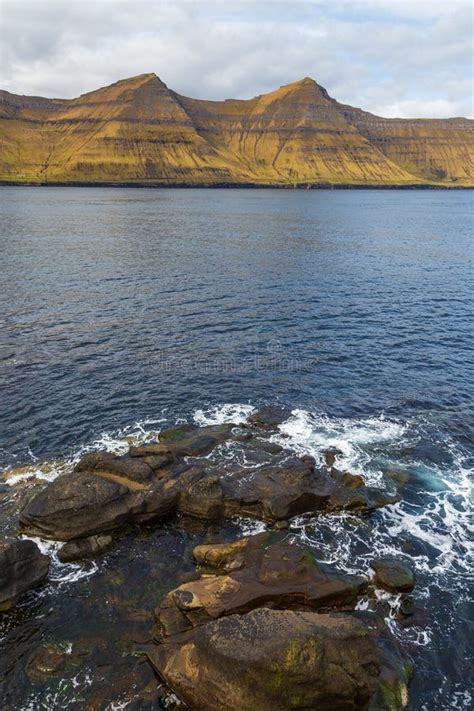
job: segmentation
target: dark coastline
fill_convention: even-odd
[[[23,182],[0,180],[0,187],[76,187],[99,188],[172,188],[195,189],[199,188],[208,189],[266,189],[289,190],[389,190],[453,190],[474,189],[474,185],[441,185],[428,183],[400,184],[388,184],[384,185],[374,184],[340,184],[322,183],[289,185],[291,184],[251,183],[169,183],[111,182],[85,182],[81,181],[67,182]]]

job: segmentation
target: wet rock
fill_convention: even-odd
[[[49,568],[49,558],[41,553],[38,547],[32,540],[13,540],[0,543],[0,611],[9,610],[26,591],[40,584],[46,579]]]
[[[250,516],[272,523],[289,520],[293,516],[320,511],[338,511],[367,512],[397,500],[379,490],[366,487],[360,477],[339,471],[335,468],[317,468],[312,457],[299,457],[258,437],[240,445],[247,464],[245,468],[232,459],[207,456],[220,442],[234,438],[233,424],[200,427],[185,425],[160,432],[160,442],[132,448],[127,456],[118,456],[105,452],[97,452],[86,455],[77,466],[75,472],[57,478],[31,500],[20,513],[20,529],[41,536],[66,541],[111,531],[131,523],[141,523],[166,515],[178,512],[208,521],[216,521],[223,517]],[[266,463],[248,466],[252,454]]]
[[[415,582],[414,574],[409,565],[399,560],[391,558],[386,558],[371,563],[371,567],[375,572],[373,579],[375,585],[391,592],[409,592],[414,588]]]
[[[323,452],[323,457],[324,455],[325,462],[328,467],[332,467],[335,463],[338,456],[342,456],[343,454],[341,450],[335,447],[330,447]]]
[[[400,469],[396,469],[390,468],[392,469],[385,469],[383,472],[384,477],[388,478],[398,485],[403,485],[407,483],[410,478],[410,474],[405,470]]]
[[[275,530],[287,530],[289,527],[289,522],[286,520],[281,520],[276,522],[275,522],[274,526],[273,526]]]
[[[92,536],[68,542],[58,551],[58,557],[61,562],[68,562],[91,557],[98,555],[104,552],[111,546],[113,539],[111,535],[101,534],[103,535]]]
[[[366,586],[366,580],[358,576],[345,575],[328,566],[323,566],[316,561],[310,552],[296,545],[276,540],[270,534],[262,534],[240,540],[233,544],[199,546],[194,550],[195,560],[209,565],[212,560],[219,572],[226,571],[226,575],[209,575],[182,585],[165,596],[155,613],[163,635],[167,636],[212,619],[233,614],[247,612],[262,605],[274,608],[318,609],[351,608],[355,604],[358,595]]]
[[[390,696],[390,706],[379,693],[381,679],[391,689],[388,679],[391,669],[386,669],[376,642],[368,626],[358,619],[344,614],[320,614],[313,612],[261,608],[242,614],[235,614],[198,625],[190,631],[180,632],[148,651],[149,660],[159,674],[191,708],[209,711],[227,708],[242,711],[287,711],[291,709],[364,709],[371,708],[396,710],[403,707],[403,703],[391,703],[396,696]],[[377,705],[370,705],[376,699]]]
[[[132,457],[166,456],[169,457],[170,453],[166,445],[159,442],[151,442],[153,443],[148,443],[137,446],[131,446],[129,450],[129,456]]]
[[[342,480],[345,486],[352,489],[356,489],[362,487],[364,484],[364,479],[359,475],[355,475],[349,472],[344,472],[342,476]]]
[[[61,674],[66,664],[66,655],[64,651],[52,645],[45,644],[40,646],[34,650],[27,663],[27,675],[34,681],[40,681],[45,677],[57,674]]]
[[[104,468],[109,463],[117,459],[117,455],[113,453],[105,451],[99,451],[95,452],[91,452],[85,455],[76,465],[74,470],[77,472],[88,471],[98,468]]]
[[[284,422],[291,416],[291,410],[281,406],[267,406],[262,408],[255,413],[248,417],[248,422],[251,424],[264,429],[275,429]]]
[[[257,444],[258,448],[262,451],[269,454],[278,454],[283,452],[284,448],[280,445],[274,442],[268,441],[264,441],[260,440]]]
[[[189,457],[206,456],[220,443],[231,437],[233,428],[236,426],[228,422],[228,424],[200,427],[187,424],[182,426],[163,430],[159,435],[159,439],[167,448],[171,452],[177,457]]]
[[[232,708],[247,711],[327,709],[371,709],[381,711],[397,711],[407,705],[410,670],[382,621],[372,614],[355,612],[333,613],[334,608],[346,610],[352,608],[359,592],[365,589],[366,580],[346,575],[318,562],[308,550],[284,541],[284,534],[273,531],[246,537],[230,543],[200,545],[194,548],[193,554],[201,569],[211,571],[197,580],[182,585],[165,596],[155,611],[161,632],[159,643],[146,650],[149,660],[166,684],[190,707],[204,711]]]
[[[415,612],[415,608],[413,599],[407,595],[403,595],[398,608],[398,616],[401,620],[405,620],[414,616]]]
[[[57,478],[30,500],[20,513],[20,528],[33,534],[52,539],[67,541],[117,529],[126,524],[134,522],[140,523],[165,515],[176,508],[176,492],[164,491],[162,487],[148,488],[142,483],[121,477],[120,482],[113,474],[109,479],[107,472],[97,471],[89,472],[81,471]]]

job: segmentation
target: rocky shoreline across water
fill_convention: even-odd
[[[396,502],[396,497],[366,485],[362,477],[338,468],[338,450],[326,450],[322,465],[309,456],[295,456],[295,452],[275,442],[274,433],[291,413],[282,408],[265,408],[251,415],[244,423],[200,426],[182,425],[161,431],[156,441],[130,447],[125,456],[102,451],[86,454],[71,473],[57,477],[32,497],[19,514],[19,534],[64,542],[57,555],[62,562],[97,556],[111,548],[124,527],[163,521],[170,524],[177,515],[194,517],[208,526],[239,515],[263,521],[268,530],[230,542],[199,545],[192,550],[196,567],[187,580],[156,601],[154,639],[143,651],[160,679],[176,697],[176,702],[199,710],[236,709],[257,711],[297,709],[402,709],[408,704],[408,687],[412,671],[410,660],[403,656],[377,608],[362,611],[358,603],[362,595],[376,600],[377,588],[405,596],[400,614],[410,615],[410,593],[415,583],[412,571],[400,560],[375,560],[372,577],[347,574],[288,536],[292,517],[317,512],[350,512],[363,517],[376,509]],[[41,584],[47,577],[49,561],[30,539],[9,539],[0,546],[0,610],[9,610],[27,589]],[[245,454],[245,462],[225,455],[223,444]],[[157,682],[154,703],[158,704],[165,688]]]

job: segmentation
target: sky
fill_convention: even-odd
[[[184,95],[207,99],[249,98],[310,75],[337,100],[388,117],[474,117],[473,94],[473,3],[467,0],[237,0],[0,0],[0,88],[19,94],[69,98],[137,74],[154,72],[171,88]]]

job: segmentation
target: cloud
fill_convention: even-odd
[[[418,2],[399,0],[334,0],[330,3],[315,0],[249,1],[212,0],[208,2],[140,0],[2,0],[0,7],[1,37],[0,87],[16,93],[71,97],[135,74],[154,71],[172,88],[186,95],[213,99],[250,97],[310,74],[338,100],[384,115],[423,116],[472,115],[471,61],[472,53],[472,8],[466,0]]]

